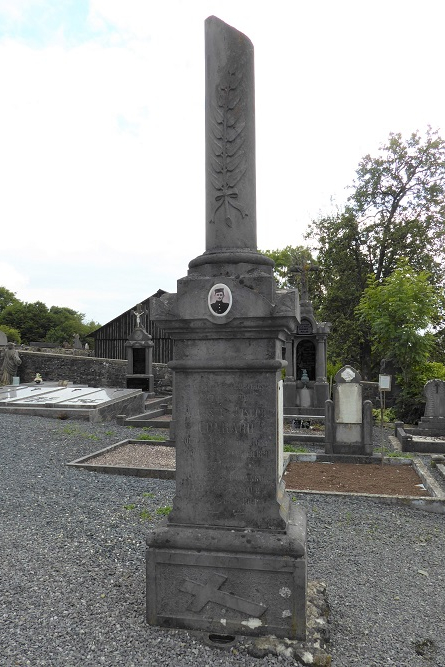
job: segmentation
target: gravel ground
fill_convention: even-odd
[[[139,429],[11,415],[0,415],[0,621],[0,667],[50,666],[71,667],[158,667],[268,666],[296,664],[285,656],[255,659],[247,654],[242,644],[230,652],[205,646],[185,632],[160,630],[145,625],[144,541],[146,533],[162,520],[162,509],[172,504],[175,482],[106,475],[67,467],[63,464],[127,438],[137,436]],[[308,518],[309,578],[326,581],[332,619],[330,648],[333,667],[423,667],[429,665],[445,667],[445,543],[444,516],[385,504],[377,500],[300,495],[295,499],[306,508]]]

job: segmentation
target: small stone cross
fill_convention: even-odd
[[[308,288],[308,271],[319,271],[320,267],[316,264],[312,264],[309,262],[305,262],[300,265],[294,265],[290,267],[289,272],[292,273],[297,273],[301,274],[301,301],[309,301]]]

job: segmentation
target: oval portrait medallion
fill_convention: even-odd
[[[232,296],[231,291],[225,284],[215,284],[210,290],[208,294],[208,305],[211,312],[216,316],[221,317],[225,315],[230,311],[232,304]]]

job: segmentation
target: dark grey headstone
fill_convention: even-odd
[[[430,418],[441,418],[445,417],[445,382],[438,379],[434,379],[427,382],[424,387],[424,392],[426,399],[425,411],[424,416]]]

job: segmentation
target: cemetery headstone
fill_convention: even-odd
[[[438,379],[434,379],[427,382],[424,387],[424,394],[426,398],[426,401],[424,417],[433,419],[445,418],[445,382]]]
[[[3,347],[7,345],[8,341],[6,334],[1,330],[0,331],[0,347]]]
[[[352,366],[346,365],[338,371],[334,378],[334,401],[326,400],[325,445],[326,453],[345,454],[357,454],[361,455],[372,454],[373,445],[372,430],[372,404],[370,400],[364,401],[362,397],[361,376]]]
[[[214,17],[206,19],[206,252],[190,262],[187,276],[178,280],[176,294],[166,294],[149,302],[151,316],[174,340],[174,360],[169,364],[174,372],[173,410],[170,439],[176,443],[176,495],[166,523],[147,537],[147,620],[149,624],[230,635],[271,635],[303,640],[306,630],[306,524],[304,512],[288,499],[282,480],[278,447],[280,408],[281,355],[287,336],[295,331],[298,321],[298,296],[296,291],[276,291],[271,260],[258,253],[256,243],[255,138],[253,47],[248,37]]]
[[[125,348],[127,356],[127,367],[126,384],[127,388],[141,388],[150,397],[154,397],[154,378],[152,365],[153,351],[154,344],[150,335],[142,324],[142,318],[146,313],[145,309],[142,310],[141,304],[137,304],[137,309],[132,311],[136,319],[136,325],[129,336],[125,344]]]
[[[445,382],[438,379],[434,379],[427,382],[424,387],[424,394],[426,398],[425,412],[418,425],[420,429],[429,435],[439,437],[445,434]]]

